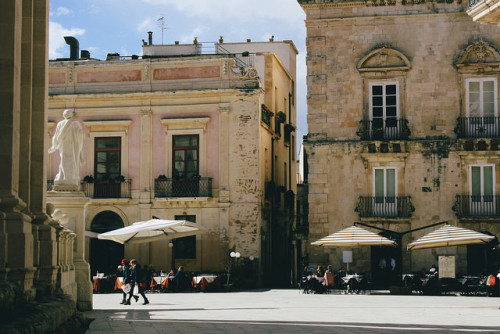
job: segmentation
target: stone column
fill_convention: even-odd
[[[90,275],[90,266],[85,260],[85,207],[89,200],[85,196],[83,192],[75,191],[69,191],[65,192],[59,191],[50,191],[47,196],[47,201],[54,205],[55,208],[61,210],[67,217],[67,221],[62,221],[64,227],[72,231],[76,234],[76,244],[74,248],[74,254],[75,277],[77,285],[77,305],[80,310],[92,310],[92,287]]]

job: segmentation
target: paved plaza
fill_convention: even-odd
[[[94,310],[86,313],[87,317],[94,320],[90,323],[88,334],[107,333],[282,333],[418,333],[424,332],[445,333],[463,332],[486,333],[500,333],[500,298],[486,297],[451,296],[399,296],[384,294],[346,295],[342,294],[303,294],[296,290],[261,290],[225,293],[147,293],[150,305],[142,305],[142,300],[129,306],[119,304],[121,300],[121,294],[97,294],[93,296]]]

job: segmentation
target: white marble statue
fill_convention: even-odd
[[[79,186],[80,181],[79,170],[80,166],[84,164],[83,149],[83,133],[82,128],[79,122],[73,118],[74,114],[73,111],[66,109],[63,113],[64,120],[61,121],[57,124],[55,133],[52,142],[52,146],[48,151],[49,155],[59,149],[60,157],[59,171],[54,180],[54,186]]]

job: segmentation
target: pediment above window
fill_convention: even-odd
[[[459,68],[468,66],[483,67],[498,67],[500,64],[500,54],[497,49],[488,43],[481,39],[467,46],[461,53],[458,58],[455,62],[455,66]]]
[[[398,51],[394,49],[388,44],[384,44],[379,46],[370,52],[361,59],[358,63],[357,69],[361,72],[376,72],[399,71],[408,71],[411,67],[410,63],[408,59],[405,55]]]

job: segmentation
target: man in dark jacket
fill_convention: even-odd
[[[137,286],[139,294],[143,297],[144,300],[143,305],[149,304],[149,302],[145,295],[143,290],[140,284],[141,283],[145,280],[147,275],[144,275],[144,271],[141,268],[140,264],[134,259],[133,258],[130,262],[130,280],[131,288],[129,293],[129,297],[125,304],[126,305],[130,305],[130,301],[133,295],[134,289],[137,284]]]
[[[122,259],[121,264],[122,270],[121,277],[123,277],[123,281],[122,285],[129,284],[130,284],[130,268],[129,261],[126,259]],[[126,293],[122,291],[123,295],[122,302],[119,304],[126,304],[127,300],[127,293]],[[137,303],[138,298],[139,297],[135,296],[134,297]],[[118,274],[117,277],[119,277]]]

